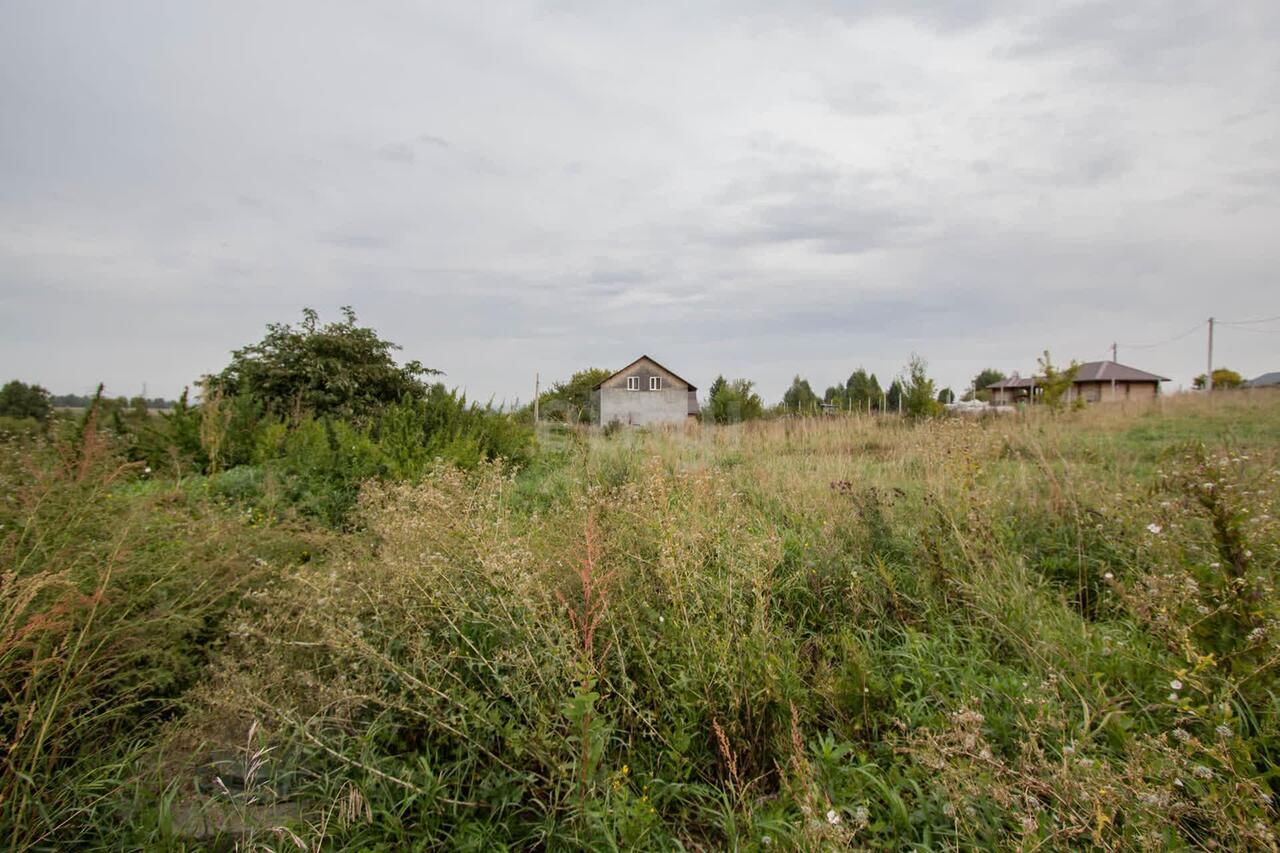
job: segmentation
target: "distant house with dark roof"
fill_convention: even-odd
[[[1082,399],[1086,402],[1105,402],[1154,399],[1158,395],[1160,382],[1171,381],[1164,377],[1111,361],[1098,361],[1079,364],[1067,400]],[[1036,377],[1022,378],[1016,376],[987,386],[992,393],[992,402],[996,404],[1011,404],[1036,399],[1040,391]]]
[[[987,390],[991,391],[991,402],[996,405],[1008,405],[1023,402],[1030,400],[1034,391],[1034,379],[1014,376],[986,386]]]
[[[1280,371],[1266,373],[1244,383],[1242,387],[1251,389],[1262,388],[1280,388]]]
[[[685,423],[699,414],[696,387],[646,355],[642,356],[598,384],[593,390],[598,396],[599,425],[606,425],[615,421],[622,424],[638,426]]]

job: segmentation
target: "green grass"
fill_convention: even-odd
[[[34,787],[8,764],[5,832],[21,846],[47,843],[52,834],[18,830],[13,803],[43,798],[44,821],[98,846],[371,849],[1267,849],[1273,846],[1280,743],[1275,666],[1280,658],[1280,472],[1280,398],[1227,395],[1138,407],[910,425],[889,417],[814,418],[675,433],[624,432],[608,437],[546,429],[533,458],[519,473],[487,462],[465,473],[440,462],[419,481],[368,484],[353,514],[355,531],[303,548],[314,532],[244,515],[238,495],[259,489],[257,472],[237,469],[181,488],[133,480],[61,499],[68,512],[98,519],[72,537],[110,555],[112,502],[124,498],[148,534],[129,547],[130,564],[151,586],[122,586],[122,600],[208,576],[237,555],[274,554],[256,574],[227,585],[197,647],[168,627],[129,637],[174,653],[176,678],[150,715],[119,714],[91,734],[97,757],[50,767],[62,788]],[[97,696],[99,681],[51,656],[47,676],[86,679],[76,695]],[[51,577],[76,560],[67,546],[21,577]],[[39,689],[7,697],[6,722],[21,718]],[[215,759],[230,786],[195,785]],[[202,813],[213,833],[197,837],[192,816]],[[166,610],[175,621],[195,600]]]

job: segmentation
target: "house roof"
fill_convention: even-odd
[[[1096,382],[1162,382],[1171,380],[1164,377],[1112,361],[1097,361],[1079,364],[1073,383]],[[1034,377],[1015,377],[985,386],[993,390],[1024,388],[1030,387],[1039,381]]]
[[[1280,386],[1280,371],[1275,372],[1268,372],[1244,383],[1244,387],[1252,388]]]
[[[1010,389],[1031,387],[1034,381],[1031,377],[1017,377],[1015,376],[984,386],[988,389]]]
[[[1096,361],[1080,364],[1075,379],[1075,383],[1084,382],[1116,381],[1121,382],[1159,382],[1170,381],[1169,378],[1161,376],[1111,361]]]
[[[599,390],[604,383],[629,370],[642,361],[648,361],[657,367],[665,371],[675,378],[687,385],[689,391],[697,391],[696,386],[647,355],[642,355],[621,369],[615,372],[601,382],[596,384],[592,390]]]

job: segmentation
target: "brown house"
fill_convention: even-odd
[[[1071,388],[1068,393],[1068,401],[1082,399],[1086,402],[1107,402],[1154,399],[1159,394],[1159,384],[1170,379],[1111,361],[1095,361],[1079,365]],[[992,403],[998,405],[1025,402],[1038,398],[1041,392],[1036,377],[1023,378],[1015,377],[986,386],[992,393]]]

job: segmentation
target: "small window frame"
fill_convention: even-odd
[[[627,377],[627,382],[626,387],[628,391],[638,391],[640,386],[639,383],[639,376],[634,375]]]
[[[662,378],[659,376],[649,376],[649,391],[658,391],[662,390]]]

